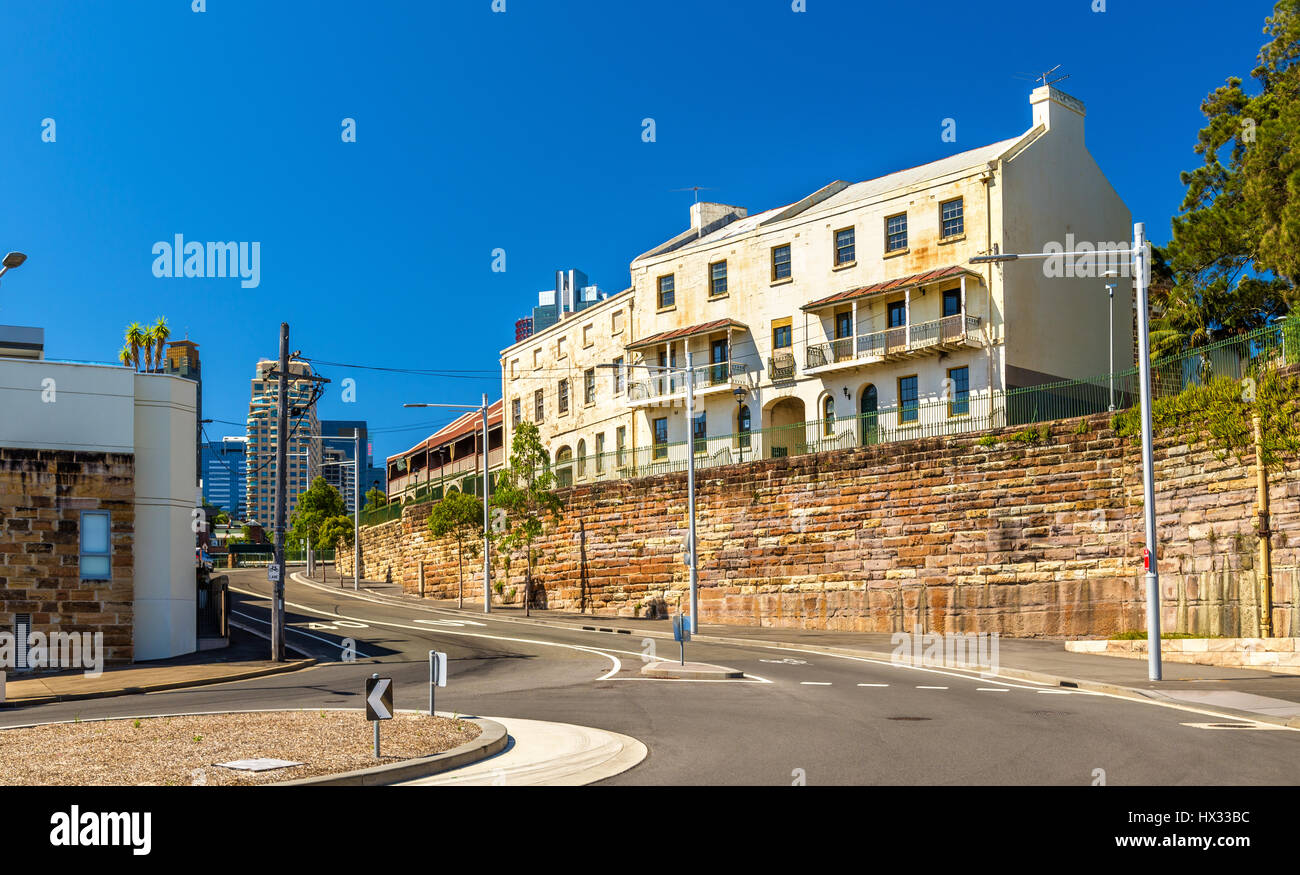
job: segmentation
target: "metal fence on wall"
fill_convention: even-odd
[[[1139,396],[1138,369],[1134,367],[1112,374],[989,393],[972,393],[943,399],[882,408],[875,412],[755,430],[574,457],[554,465],[558,487],[686,472],[693,451],[697,470],[770,458],[779,458],[909,440],[1023,426],[1126,409],[1136,404]],[[1153,397],[1167,397],[1217,378],[1243,379],[1264,362],[1300,363],[1300,316],[1159,361],[1152,364]],[[441,499],[442,487],[426,485],[409,490],[385,506],[362,513],[362,524],[371,525],[400,518],[403,505]],[[465,493],[479,494],[480,477],[464,486]]]

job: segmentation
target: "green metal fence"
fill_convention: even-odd
[[[693,451],[697,470],[770,458],[779,458],[930,437],[944,436],[1033,424],[1127,409],[1139,401],[1139,378],[1136,366],[1113,374],[988,393],[976,393],[879,409],[873,413],[773,427],[738,434],[712,435],[687,442],[666,443],[571,458],[553,466],[559,487],[685,472]],[[1241,380],[1266,363],[1300,364],[1300,316],[1152,363],[1152,388],[1155,398],[1175,395],[1192,385],[1223,377]],[[414,488],[386,506],[362,514],[362,524],[370,525],[399,518],[403,505],[442,498],[440,486]],[[478,494],[482,476],[465,481],[463,491]]]

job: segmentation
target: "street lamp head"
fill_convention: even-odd
[[[747,394],[746,390],[740,386],[733,387],[733,394],[736,399],[738,404],[743,403],[744,400]]]
[[[1015,254],[993,254],[972,257],[967,263],[974,264],[1001,263],[1018,260],[1019,255]]]
[[[20,252],[13,251],[6,254],[3,259],[3,266],[8,269],[16,268],[20,266],[27,260],[27,256]]]

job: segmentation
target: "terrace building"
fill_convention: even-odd
[[[482,496],[483,447],[482,414],[476,411],[466,413],[407,451],[387,458],[387,494],[390,502],[399,502],[415,497],[441,498],[448,491],[459,491]],[[488,464],[491,471],[504,468],[508,454],[503,448],[503,406],[500,400],[488,407]]]
[[[1009,390],[1101,375],[1108,371],[1108,298],[1097,265],[1053,271],[1049,262],[970,266],[971,257],[994,252],[1035,252],[1076,240],[1097,248],[1124,247],[1131,234],[1131,215],[1085,147],[1083,104],[1053,87],[1040,87],[1031,94],[1031,128],[1018,136],[864,182],[835,181],[793,203],[753,214],[743,207],[712,203],[693,204],[689,228],[631,261],[632,289],[566,318],[502,352],[503,388],[513,421],[536,420],[564,481],[649,474],[684,468],[688,444],[701,464],[717,464],[997,426],[1017,421],[1006,401]],[[1131,279],[1116,288],[1114,361],[1133,361]],[[642,367],[685,368],[688,351],[694,363],[695,418],[685,421],[685,380]],[[586,458],[615,450],[610,459]]]

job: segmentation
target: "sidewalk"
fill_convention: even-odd
[[[270,650],[265,640],[253,634],[232,629],[230,646],[219,650],[209,650],[170,659],[106,668],[99,677],[92,678],[79,671],[33,676],[8,674],[0,708],[45,704],[51,702],[99,698],[160,691],[243,680],[302,669],[315,664],[315,659],[300,659],[279,663],[263,658]]]
[[[1201,665],[1163,661],[1161,682],[1148,681],[1146,660],[1068,652],[1062,640],[1000,638],[999,643],[999,676],[1147,700],[1168,700],[1247,715],[1257,719],[1300,728],[1300,677],[1255,669]],[[846,632],[703,623],[693,640],[701,643],[772,646],[890,661],[896,648],[890,633]],[[493,605],[491,616],[495,620],[672,639],[671,621],[602,616],[565,611],[533,609],[531,618],[525,618],[522,607]],[[418,605],[457,613],[457,601],[422,598],[403,592],[399,585],[378,581],[361,581],[362,594],[391,604]],[[472,590],[477,599],[466,598],[463,613],[468,617],[482,617],[481,593]]]

